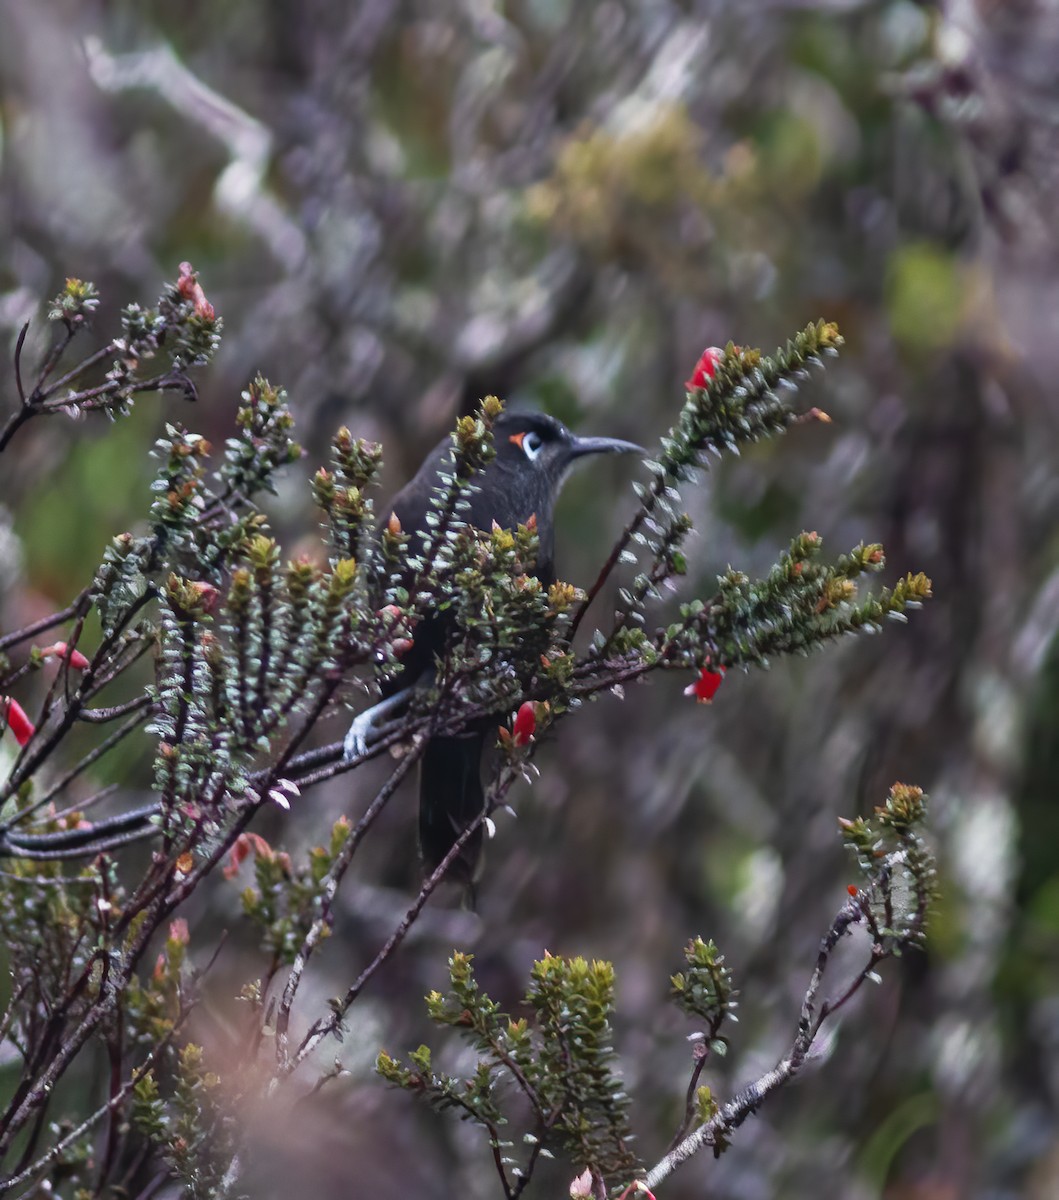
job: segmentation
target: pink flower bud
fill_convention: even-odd
[[[587,1168],[571,1182],[569,1188],[569,1195],[572,1200],[590,1200],[593,1194],[593,1181],[591,1169]]]
[[[195,595],[206,614],[212,614],[217,608],[220,598],[220,590],[213,585],[203,581],[194,581],[191,585]]]
[[[180,267],[180,275],[177,282],[177,289],[181,296],[192,302],[196,315],[208,320],[215,320],[215,310],[206,298],[203,290],[198,281],[197,274],[192,268],[190,262],[181,262]]]
[[[61,641],[40,650],[41,658],[59,657],[61,659],[68,659],[71,668],[80,671],[87,669],[89,665],[89,661],[86,656],[76,649],[70,650],[66,642]]]
[[[189,928],[186,919],[182,918],[177,918],[171,922],[167,940],[176,942],[183,945],[187,945],[190,939]]]
[[[25,746],[35,733],[35,727],[21,706],[16,700],[6,697],[0,697],[0,713],[20,746]]]
[[[724,358],[724,351],[717,347],[709,347],[701,355],[690,378],[684,382],[686,390],[702,389],[708,386],[709,380],[714,376],[717,366]]]

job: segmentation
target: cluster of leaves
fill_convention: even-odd
[[[754,580],[732,567],[720,578],[718,594],[708,602],[697,600],[681,607],[681,621],[666,629],[665,651],[671,660],[701,666],[705,660],[720,666],[750,665],[767,666],[773,656],[806,652],[844,634],[878,630],[885,619],[901,621],[931,595],[931,582],[923,573],[909,574],[894,586],[860,598],[856,578],[864,573],[881,571],[886,562],[882,546],[861,544],[831,563],[820,562],[822,539],[814,532],[803,532],[793,539],[790,547],[764,579]]]
[[[445,602],[454,615],[453,635],[428,703],[442,696],[453,696],[475,706],[502,712],[515,706],[528,680],[544,673],[554,680],[564,664],[570,664],[568,633],[575,603],[585,594],[561,580],[546,587],[531,573],[537,550],[535,522],[512,531],[497,528],[485,535],[463,526],[453,540],[453,597]]]
[[[330,931],[330,912],[325,912],[323,882],[333,868],[351,834],[351,823],[343,816],[335,823],[327,846],[313,847],[303,864],[295,868],[287,854],[274,851],[260,836],[243,834],[248,843],[238,842],[233,852],[232,867],[237,867],[245,846],[254,853],[254,883],[243,890],[242,897],[243,911],[259,931],[262,946],[271,953],[270,966],[265,978],[269,980],[280,966],[289,966],[310,930],[319,922],[321,935],[326,938]]]
[[[624,1177],[636,1164],[629,1146],[628,1098],[614,1069],[610,1019],[614,1002],[614,972],[610,963],[547,955],[533,966],[525,999],[533,1014],[533,1022],[506,1014],[477,984],[470,955],[455,953],[449,961],[450,987],[445,993],[434,991],[427,998],[428,1015],[439,1025],[457,1028],[480,1054],[475,1073],[468,1078],[456,1078],[434,1068],[430,1049],[423,1045],[409,1056],[410,1066],[403,1066],[384,1051],[377,1058],[377,1070],[387,1081],[420,1095],[440,1110],[455,1108],[488,1131],[495,1162],[507,1196],[517,1196],[527,1184],[539,1155],[551,1156],[548,1144],[565,1143],[577,1163],[608,1179]],[[500,1104],[504,1085],[512,1086],[532,1107],[532,1126],[520,1140],[528,1149],[524,1163],[514,1157],[516,1142],[502,1139],[499,1130],[509,1122]]]
[[[221,322],[205,297],[190,264],[182,264],[179,279],[166,287],[155,308],[147,310],[138,304],[129,305],[121,313],[122,334],[57,376],[56,372],[73,341],[88,325],[101,300],[93,283],[70,277],[49,307],[48,317],[61,331],[46,356],[31,388],[27,392],[22,373],[22,354],[30,323],[21,330],[15,354],[15,371],[20,407],[0,430],[0,452],[4,449],[21,426],[36,416],[61,414],[72,417],[99,410],[111,417],[128,414],[138,394],[177,390],[191,400],[197,395],[188,370],[209,363],[220,343]],[[150,374],[144,367],[161,354],[167,360],[161,369]],[[89,382],[108,363],[100,383]]]
[[[718,592],[708,600],[696,599],[680,607],[680,620],[650,634],[646,631],[647,603],[662,601],[661,585],[687,569],[682,547],[693,526],[680,504],[679,486],[697,482],[699,469],[711,459],[785,430],[803,419],[788,399],[812,367],[837,352],[843,342],[835,325],[821,321],[806,327],[771,357],[729,344],[724,351],[708,352],[709,366],[689,382],[685,404],[675,425],[662,439],[658,459],[646,461],[652,482],[632,485],[641,503],[588,596],[594,599],[617,563],[640,564],[630,587],[618,589],[621,603],[609,632],[595,631],[590,661],[579,666],[579,677],[590,676],[594,664],[619,654],[650,668],[768,666],[771,656],[805,652],[840,635],[877,629],[886,617],[898,620],[930,596],[930,581],[924,574],[909,575],[892,589],[858,597],[857,576],[884,568],[885,556],[881,545],[861,545],[830,563],[821,560],[822,540],[816,533],[800,533],[765,578],[755,581],[732,567],[718,579]],[[582,604],[571,625],[576,632],[588,605]],[[807,415],[827,421],[826,415],[814,408]],[[631,546],[638,545],[647,561],[641,561]]]
[[[534,1018],[513,1018],[479,987],[469,955],[455,953],[449,962],[450,987],[426,997],[427,1014],[436,1025],[455,1029],[479,1056],[473,1073],[459,1077],[437,1069],[431,1049],[423,1044],[404,1063],[381,1051],[375,1067],[384,1079],[442,1110],[455,1109],[485,1130],[506,1197],[520,1195],[541,1155],[549,1156],[549,1148],[564,1142],[578,1167],[587,1170],[593,1196],[627,1183],[635,1173],[651,1188],[700,1147],[708,1144],[717,1156],[729,1146],[732,1133],[775,1090],[801,1070],[825,1021],[852,999],[880,963],[921,942],[933,891],[935,863],[922,833],[927,804],[920,789],[895,783],[886,802],[871,819],[842,820],[842,834],[865,877],[863,888],[850,885],[848,898],[825,936],[806,990],[793,1043],[776,1067],[722,1106],[699,1080],[711,1053],[725,1054],[728,1041],[719,1034],[725,1021],[736,1021],[737,995],[731,971],[715,943],[695,936],[684,949],[685,968],[671,977],[671,998],[681,1010],[706,1026],[692,1035],[692,1068],[687,1095],[687,1112],[667,1154],[645,1175],[630,1148],[628,1104],[610,1037],[614,997],[614,971],[609,963],[546,956],[533,966],[525,1001]],[[820,1002],[820,988],[837,943],[863,922],[872,939],[866,965],[833,996]],[[514,1156],[518,1138],[500,1131],[525,1126],[520,1142],[531,1147],[522,1162]]]
[[[147,1071],[134,1086],[131,1108],[132,1118],[139,1131],[158,1147],[173,1175],[181,1184],[189,1200],[208,1200],[226,1194],[228,1175],[239,1139],[228,1106],[224,1103],[221,1077],[206,1068],[203,1048],[189,1041],[176,1056],[168,1097],[162,1097],[155,1071]]]
[[[163,463],[151,487],[155,496],[148,515],[150,532],[138,537],[126,532],[112,539],[95,580],[92,597],[106,631],[115,628],[158,584],[160,575],[179,569],[193,573],[197,579],[217,585],[236,551],[244,550],[265,525],[263,515],[252,506],[257,493],[272,490],[271,478],[278,467],[299,458],[302,450],[291,438],[293,423],[285,393],[259,377],[245,393],[236,418],[240,436],[228,440],[221,464],[210,476],[207,472],[212,448],[204,438],[178,425],[167,425],[152,454]]]
[[[841,821],[844,844],[855,857],[868,882],[858,895],[865,918],[881,954],[899,954],[904,946],[917,944],[923,939],[925,917],[935,890],[935,869],[933,856],[921,832],[927,809],[926,796],[918,786],[896,783],[891,789],[884,805],[877,808],[872,816]],[[894,906],[894,893],[903,889],[911,894],[902,904]]]

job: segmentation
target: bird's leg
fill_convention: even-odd
[[[410,686],[380,701],[357,716],[352,723],[343,743],[343,757],[346,762],[362,756],[366,753],[370,741],[374,740],[379,726],[391,713],[408,702],[415,688]]]

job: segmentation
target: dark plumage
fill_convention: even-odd
[[[465,520],[479,529],[489,530],[493,524],[512,529],[536,516],[539,550],[534,573],[547,585],[554,581],[554,508],[567,474],[578,459],[597,453],[643,452],[640,446],[610,438],[577,438],[558,419],[539,413],[503,412],[493,426],[495,458],[475,480],[477,490],[470,498]],[[424,752],[420,772],[419,838],[425,869],[432,873],[465,827],[482,809],[484,798],[479,767],[487,733],[496,722],[491,719],[456,737],[432,738]],[[396,496],[391,507],[405,532],[412,535],[412,550],[418,550],[416,535],[425,535],[432,491],[438,486],[438,471],[450,467],[451,439],[446,438],[429,454],[415,476]],[[402,658],[404,669],[383,691],[391,701],[379,715],[392,708],[392,699],[433,667],[434,656],[443,648],[446,634],[443,616],[422,619],[415,630],[413,646]],[[481,831],[469,840],[451,867],[452,874],[470,886],[480,857]],[[347,738],[346,753],[350,756],[362,749],[372,728],[373,709],[357,718]]]

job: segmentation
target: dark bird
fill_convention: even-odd
[[[554,581],[554,509],[561,489],[574,463],[593,454],[645,452],[631,442],[599,437],[577,437],[555,418],[539,413],[503,412],[494,423],[493,432],[496,456],[475,479],[477,489],[463,518],[474,527],[487,532],[495,524],[511,530],[535,516],[539,547],[534,573],[546,587]],[[469,823],[481,813],[485,800],[479,771],[486,739],[495,719],[469,725],[459,736],[430,738],[420,764],[419,838],[425,871],[432,874]],[[344,741],[347,760],[364,752],[379,722],[406,702],[417,680],[428,676],[446,640],[445,617],[435,616],[423,618],[415,628],[413,646],[402,658],[403,671],[383,688],[383,700],[357,717]],[[452,439],[446,438],[429,454],[414,477],[397,495],[391,507],[405,533],[412,535],[410,550],[418,553],[417,537],[428,538],[427,515],[440,470],[451,469]],[[480,854],[482,837],[480,827],[450,866],[450,874],[472,888]]]

